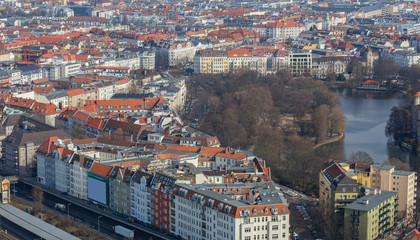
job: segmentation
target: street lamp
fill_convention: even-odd
[[[98,232],[100,232],[100,218],[103,216],[98,216]]]
[[[69,203],[68,202],[67,207],[68,218],[70,218],[69,213],[69,206],[73,203]]]

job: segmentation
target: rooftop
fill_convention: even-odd
[[[381,193],[379,194],[366,195],[356,200],[344,208],[347,209],[362,211],[368,211],[374,208],[388,199],[392,197],[397,195],[397,192],[385,191],[381,191]]]

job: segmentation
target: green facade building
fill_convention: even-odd
[[[353,202],[344,208],[344,240],[369,240],[384,236],[394,225],[398,210],[398,195],[396,192],[386,191],[382,191],[378,189],[367,189],[366,195]]]

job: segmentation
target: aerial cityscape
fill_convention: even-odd
[[[140,240],[169,239],[204,240],[327,240],[420,239],[420,203],[416,175],[420,170],[420,2],[416,0],[393,1],[389,0],[278,0],[209,0],[168,1],[164,0],[2,0],[0,7],[0,239],[93,240]]]

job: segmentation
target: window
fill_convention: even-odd
[[[278,239],[278,234],[273,234],[272,237],[272,239]]]
[[[245,236],[245,240],[251,240],[251,237],[249,236]]]
[[[272,225],[272,230],[278,230],[278,225]]]
[[[285,229],[286,228],[286,224],[282,224],[282,229]]]

